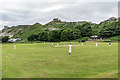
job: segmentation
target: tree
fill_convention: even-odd
[[[9,36],[6,36],[2,37],[2,42],[8,42],[9,38]]]
[[[119,35],[120,31],[120,29],[118,25],[119,25],[119,22],[117,21],[113,22],[107,22],[101,25],[100,26],[99,32],[99,36],[104,37],[110,37]]]
[[[67,32],[67,30],[63,30],[61,33],[61,40],[64,41],[65,41],[69,40]]]
[[[73,35],[74,39],[77,39],[81,37],[81,33],[79,29],[74,29],[73,31]]]
[[[76,26],[75,29],[79,29],[81,32],[81,36],[83,37],[87,36],[91,36],[92,32],[91,24],[87,22],[85,22],[81,24]]]
[[[60,37],[59,30],[54,30],[49,32],[48,41],[52,42],[56,42],[60,41]]]
[[[112,35],[112,31],[108,29],[103,29],[99,32],[101,37],[111,37]]]
[[[48,32],[46,31],[44,31],[38,34],[38,40],[41,41],[48,41]]]
[[[30,41],[36,41],[38,39],[38,35],[37,34],[33,34],[31,35],[27,38],[29,42]]]
[[[73,30],[71,29],[66,29],[68,30],[63,30],[61,33],[61,39],[62,41],[73,40],[74,39],[73,34]]]

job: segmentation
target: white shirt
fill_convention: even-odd
[[[14,49],[16,49],[16,45],[14,45]]]
[[[83,43],[82,44],[83,46]]]
[[[72,48],[72,45],[69,45],[69,50],[73,49]]]
[[[98,46],[97,42],[96,44],[96,48]]]

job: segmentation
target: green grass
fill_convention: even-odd
[[[3,75],[2,73],[3,78],[112,78],[116,78],[118,77],[117,72],[118,74],[118,43],[112,43],[112,46],[108,46],[108,43],[98,43],[98,47],[95,46],[95,43],[84,43],[83,47],[81,44],[81,43],[76,42],[72,42],[73,45],[81,45],[79,46],[73,46],[72,52],[73,53],[69,55],[68,52],[68,47],[51,47],[51,43],[35,43],[35,46],[33,43],[29,44],[15,44],[17,45],[17,49],[15,51],[13,47],[14,44],[3,44],[2,47],[2,52],[3,50],[2,57],[2,68]],[[60,45],[64,45],[64,43],[67,45],[70,43],[66,42],[62,42],[58,44]],[[54,43],[55,46],[58,43]]]

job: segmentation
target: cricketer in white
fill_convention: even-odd
[[[69,49],[69,54],[71,54],[72,50],[72,46],[70,42]]]

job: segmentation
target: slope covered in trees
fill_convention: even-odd
[[[50,22],[44,25],[42,25],[38,23],[36,23],[32,25],[22,25],[10,27],[5,28],[2,30],[2,34],[7,34],[7,36],[9,36],[8,34],[12,34],[13,36],[11,37],[15,38],[18,37],[24,40],[35,41],[64,41],[73,40],[83,37],[89,37],[95,35],[97,35],[101,37],[106,38],[117,36],[120,34],[120,29],[119,25],[120,23],[117,18],[112,17],[104,21],[99,24],[97,24],[89,22],[84,21],[74,22],[70,22],[62,21],[57,18],[54,19]]]

